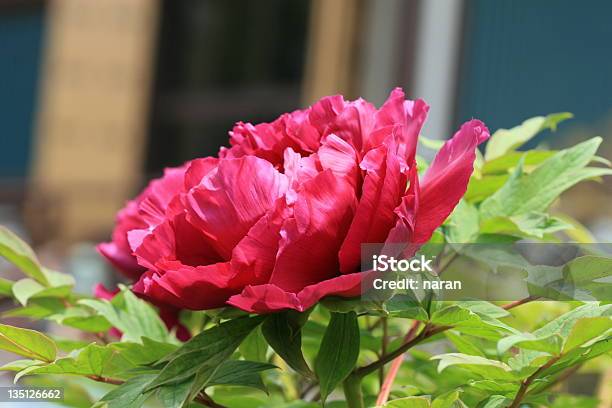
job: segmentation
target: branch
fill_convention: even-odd
[[[422,331],[416,336],[402,345],[392,352],[384,355],[378,360],[368,365],[362,367],[355,370],[354,374],[359,377],[366,376],[380,367],[403,355],[408,350],[414,346],[427,339],[452,328],[452,326],[440,326],[426,325]],[[503,309],[509,310],[539,298],[531,296],[502,306]]]
[[[536,300],[540,298],[539,296],[530,296],[523,299],[516,301],[512,302],[502,306],[503,309],[508,310],[519,306],[532,301]]]
[[[545,370],[552,366],[556,362],[561,358],[557,356],[551,359],[544,365],[537,369],[533,374],[523,381],[522,381],[519,389],[512,403],[508,408],[519,408],[522,400],[528,392],[528,388],[539,375]]]
[[[384,405],[387,401],[394,381],[397,375],[403,361],[403,355],[399,355],[401,356],[395,358],[392,363],[388,373],[381,386],[381,388],[376,402],[376,406],[380,406]],[[415,337],[418,330],[420,328],[421,322],[417,320],[415,320],[406,335],[404,339],[404,343],[411,341]]]

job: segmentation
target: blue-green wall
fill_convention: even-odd
[[[20,11],[0,12],[0,177],[22,177],[26,175],[30,156],[30,150],[32,143],[33,125],[38,87],[38,79],[40,67],[44,20],[42,8]]]
[[[612,0],[589,0],[585,1],[565,0],[466,0],[465,46],[462,55],[463,63],[460,78],[457,123],[473,117],[481,118],[493,129],[512,126],[531,116],[560,111],[572,111],[579,122],[592,123],[612,113]]]

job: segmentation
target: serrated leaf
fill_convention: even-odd
[[[574,116],[570,113],[565,112],[551,114],[544,117],[540,116],[532,118],[526,120],[520,125],[510,129],[500,129],[492,135],[486,146],[485,153],[485,159],[488,161],[502,156],[508,152],[520,146],[528,141],[542,131],[546,129],[555,130],[558,123],[559,123]]]
[[[163,359],[167,364],[148,387],[152,389],[166,384],[182,382],[200,372],[205,373],[205,378],[200,379],[203,385],[221,363],[228,359],[247,335],[265,319],[261,316],[255,316],[231,320],[203,332],[194,337],[170,355]]]
[[[292,368],[297,372],[307,377],[311,378],[315,377],[304,357],[302,351],[302,333],[301,328],[304,322],[302,317],[295,312],[291,311],[287,311],[270,315],[262,325],[262,333],[267,342],[282,359]]]
[[[315,372],[319,380],[321,396],[323,403],[335,387],[339,384],[350,374],[356,363],[359,355],[360,341],[359,327],[357,320],[357,315],[353,312],[347,313],[331,313],[331,318],[323,339],[321,345],[315,364]]]
[[[0,324],[0,349],[29,358],[49,362],[55,360],[57,353],[57,347],[51,338],[37,331]]]
[[[545,161],[530,174],[524,175],[522,169],[523,164],[519,163],[515,171],[504,185],[491,196],[482,202],[480,207],[481,221],[487,219],[499,216],[506,217],[534,212],[543,212],[565,190],[583,180],[608,174],[612,174],[612,170],[603,168],[584,168],[592,159],[602,139],[596,137],[565,150],[560,151]]]
[[[48,280],[44,273],[42,268],[33,250],[22,240],[15,234],[5,227],[0,225],[0,255],[16,266],[28,276],[45,285],[49,284]]]

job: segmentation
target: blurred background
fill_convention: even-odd
[[[491,130],[518,125],[528,117],[563,111],[573,112],[576,118],[553,134],[547,132],[533,142],[563,147],[596,135],[605,136],[601,156],[612,158],[612,1],[590,0],[578,3],[571,0],[505,1],[467,0],[0,0],[0,221],[36,246],[45,264],[76,273],[80,291],[89,292],[96,281],[114,279],[95,251],[93,243],[108,239],[116,211],[151,178],[159,175],[162,169],[195,157],[216,154],[235,121],[270,121],[283,112],[306,106],[322,96],[339,92],[350,98],[361,96],[380,105],[394,86],[402,86],[411,98],[423,98],[432,106],[424,134],[431,138],[448,139],[460,123],[473,117],[484,120]],[[612,242],[611,185],[587,183],[570,190],[560,205],[593,230],[598,240]],[[12,273],[0,264],[0,274]]]

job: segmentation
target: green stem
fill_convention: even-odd
[[[361,387],[361,377],[351,374],[344,380],[343,385],[344,392],[348,408],[365,408]]]

